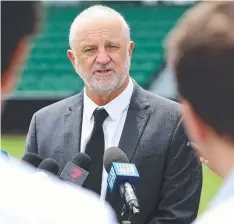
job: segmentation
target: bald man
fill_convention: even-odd
[[[106,203],[102,203],[96,195],[81,188],[76,188],[54,178],[46,175],[43,176],[37,175],[37,171],[28,166],[22,164],[19,166],[18,161],[12,160],[6,160],[0,156],[0,178],[1,182],[0,187],[1,196],[0,203],[0,223],[5,224],[68,224],[76,223],[89,224],[99,223],[104,224],[117,224],[114,212]],[[2,98],[14,88],[20,75],[20,68],[27,57],[32,38],[37,30],[40,21],[42,9],[40,2],[36,1],[3,1],[1,4],[2,15],[1,13],[2,47],[1,52],[2,53],[1,62],[1,90]],[[4,100],[1,100],[2,107]]]
[[[127,214],[121,217],[121,210],[123,206],[123,202],[117,194],[111,194],[107,189],[107,174],[103,167],[103,155],[106,148],[116,146],[124,151],[130,162],[135,163],[140,174],[140,182],[136,187],[136,194],[139,200],[141,213],[139,217],[131,220],[133,224],[154,223],[181,223],[185,224],[190,223],[196,218],[199,204],[202,181],[202,175],[200,162],[193,154],[191,149],[187,147],[188,139],[184,132],[180,113],[180,109],[178,104],[143,90],[129,75],[130,65],[134,44],[130,39],[129,27],[123,17],[117,12],[110,8],[102,6],[94,6],[85,10],[75,18],[70,29],[70,48],[67,52],[68,57],[76,72],[84,80],[84,88],[81,93],[44,108],[34,114],[30,126],[26,142],[25,152],[39,153],[43,158],[50,157],[58,161],[62,169],[75,153],[82,152],[88,153],[92,160],[90,171],[85,187],[98,194],[102,200],[107,200],[113,206],[120,221],[128,219]]]

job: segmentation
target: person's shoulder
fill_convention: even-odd
[[[197,219],[194,224],[199,224],[214,223],[218,223],[233,224],[234,216],[233,210],[234,208],[234,195],[229,198],[216,206],[213,208],[204,212],[204,214],[202,214],[200,218]]]
[[[75,95],[64,99],[52,104],[45,107],[39,110],[34,114],[37,116],[42,116],[46,115],[47,116],[51,114],[52,115],[58,114],[65,113],[68,111],[70,106],[80,106],[78,105],[82,103],[82,96],[83,96],[82,92],[80,93]]]
[[[177,102],[167,98],[163,97],[151,92],[147,91],[148,99],[150,103],[150,105],[151,105],[155,107],[159,107],[169,109],[174,112],[179,112],[180,108],[180,104]]]
[[[85,223],[89,224],[94,223],[113,224],[117,223],[115,215],[109,205],[101,202],[98,196],[82,188],[67,184],[67,183],[55,178],[48,176],[47,178],[34,175],[37,171],[27,166],[20,166],[16,163],[0,164],[0,177],[4,184],[0,186],[0,189],[4,194],[0,202],[0,219],[4,218],[5,223],[56,223],[60,224],[65,223]],[[11,222],[13,216],[17,222]],[[17,191],[16,188],[15,183],[17,183]]]
[[[151,113],[161,117],[173,120],[175,120],[179,121],[181,117],[181,105],[177,102],[172,100],[158,95],[149,91],[145,90],[143,90],[144,92],[144,94],[150,107]]]
[[[75,188],[72,186],[67,186],[59,192],[60,198],[62,202],[67,202],[68,204],[64,206],[64,217],[70,216],[70,222],[74,222],[77,221],[80,223],[85,223],[90,224],[94,223],[111,224],[117,224],[117,219],[114,212],[110,206],[110,205],[105,202],[102,202],[98,196],[90,191],[87,190],[80,187],[75,186]],[[73,214],[73,216],[69,215]]]
[[[157,111],[158,112],[168,112],[173,113],[179,116],[180,114],[180,104],[177,102],[167,98],[163,97],[148,90],[144,89],[141,87],[135,82],[134,81],[134,85],[135,91],[134,89],[133,97],[138,99],[139,100],[146,100],[153,112]]]
[[[49,196],[46,198],[50,198],[52,194],[51,206],[55,206],[58,202],[58,207],[62,207],[54,210],[54,216],[56,217],[57,212],[60,211],[60,217],[56,218],[59,220],[63,220],[65,221],[60,223],[74,223],[76,222],[90,224],[96,223],[109,224],[117,224],[116,218],[114,213],[110,206],[105,202],[101,202],[99,197],[95,194],[83,188],[68,183],[64,183],[58,180],[56,182],[55,178],[52,182],[48,183],[48,189],[45,193]]]
[[[44,189],[44,192],[41,192],[44,197],[50,200],[47,206],[46,204],[47,209],[54,207],[52,214],[56,221],[56,223],[73,223],[77,222],[82,223],[91,224],[95,223],[110,224],[117,224],[116,218],[114,213],[109,205],[105,202],[101,202],[100,198],[95,194],[79,186],[65,182],[61,181],[56,178],[51,177],[51,180],[39,181],[37,185],[39,189]],[[64,220],[61,222],[59,220]]]

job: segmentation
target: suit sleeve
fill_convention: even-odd
[[[29,152],[37,153],[38,154],[37,142],[36,129],[36,114],[33,115],[33,116],[30,124],[28,133],[26,138],[25,147],[25,152],[24,152],[25,154]]]
[[[185,132],[182,124],[182,120],[180,120],[176,128],[173,136],[168,154],[163,183],[160,194],[160,200],[157,212],[156,211],[157,217],[150,221],[149,224],[190,224],[197,216],[200,200],[201,191],[202,187],[202,168],[201,164],[199,160],[195,155],[193,151],[186,145],[189,141],[185,134]]]

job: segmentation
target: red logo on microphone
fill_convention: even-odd
[[[82,173],[81,172],[78,168],[73,168],[73,172],[71,176],[74,180],[75,179],[81,176]]]

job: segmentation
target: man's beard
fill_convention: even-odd
[[[130,63],[130,57],[128,56],[125,61],[124,67],[122,73],[119,73],[115,72],[114,67],[112,64],[99,66],[100,67],[95,68],[95,70],[102,69],[113,69],[112,74],[107,76],[103,75],[95,75],[95,72],[93,75],[87,74],[80,69],[81,68],[78,69],[79,66],[77,60],[75,62],[75,69],[77,74],[82,78],[84,82],[87,86],[92,92],[95,92],[101,95],[106,94],[108,94],[121,87],[124,83],[126,79],[129,75]]]

